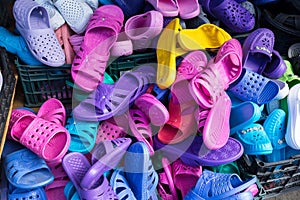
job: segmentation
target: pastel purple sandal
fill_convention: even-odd
[[[223,164],[234,161],[241,157],[244,151],[243,147],[241,143],[235,139],[230,137],[227,142],[222,148],[215,150],[210,150],[203,144],[203,140],[201,136],[192,136],[181,142],[176,144],[170,144],[166,145],[160,142],[156,134],[153,139],[154,141],[154,148],[157,154],[162,153],[166,157],[172,162],[179,158],[181,159],[184,164],[191,166],[215,166]]]
[[[223,0],[219,1],[209,0],[199,0],[200,3],[203,7],[205,12],[209,14],[217,19],[221,20],[227,28],[234,32],[239,33],[247,32],[253,29],[255,25],[255,19],[253,15],[245,8],[234,0]]]
[[[115,84],[114,87],[107,84],[99,84],[96,91],[95,91],[90,95],[76,107],[74,108],[73,112],[75,117],[80,120],[95,121],[102,121],[112,117],[112,116],[124,114],[129,108],[134,101],[141,95],[146,92],[150,84],[155,82],[156,76],[156,71],[154,67],[150,66],[141,66],[135,70],[128,72],[124,73],[118,80]]]
[[[269,29],[265,28],[259,28],[254,31],[248,35],[243,44],[243,67],[251,71],[261,74],[263,73],[266,66],[268,62],[270,62],[272,58],[272,55],[275,39],[274,33]]]
[[[159,35],[163,28],[163,16],[160,12],[152,10],[142,14],[133,16],[126,21],[125,26],[125,32],[128,37],[132,40],[134,50],[138,50],[145,49],[149,47],[153,38]]]
[[[16,27],[22,36],[25,40],[28,46],[28,48],[35,58],[44,64],[49,66],[56,67],[63,65],[65,62],[65,55],[54,32],[54,30],[50,27],[49,16],[46,9],[36,2],[35,1],[19,0],[14,3],[13,10],[13,14],[16,21]]]
[[[81,186],[84,188],[91,188],[100,178],[104,173],[104,172],[109,170],[115,168],[123,157],[126,152],[127,149],[131,143],[131,139],[129,138],[120,138],[113,140],[109,141],[109,140],[98,143],[94,148],[92,152],[92,157],[91,159],[93,164],[85,174],[82,179],[81,182]],[[91,177],[93,177],[92,181]]]
[[[81,181],[86,173],[89,169],[91,166],[89,162],[86,157],[82,154],[77,152],[73,152],[66,155],[63,160],[63,166],[70,179],[74,185],[81,199],[97,200],[102,199],[110,199],[117,200],[117,198],[112,189],[108,181],[104,175],[100,176],[96,181],[94,177],[89,177],[90,180],[94,180],[92,181],[96,183],[90,188],[85,188],[81,187]]]

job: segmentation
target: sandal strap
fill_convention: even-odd
[[[203,131],[205,124],[207,118],[210,111],[210,109],[205,109],[198,107],[200,108],[196,109],[195,113],[195,117],[198,124],[198,131],[201,133],[203,133]]]

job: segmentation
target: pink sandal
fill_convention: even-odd
[[[96,139],[96,144],[97,144],[103,141],[110,140],[114,140],[114,139],[126,137],[127,133],[126,134],[127,129],[126,129],[118,124],[118,123],[113,122],[113,120],[109,119],[104,121],[99,125],[98,132]]]
[[[194,112],[197,107],[197,105],[189,91],[187,92],[189,86],[189,82],[195,75],[200,73],[206,66],[207,62],[207,58],[204,52],[200,51],[193,51],[185,56],[183,60],[179,65],[177,74],[176,79],[171,88],[172,95],[169,104],[170,120],[158,131],[158,137],[161,142],[165,144],[174,144],[182,141],[193,134],[197,132],[196,122],[194,116]]]
[[[203,128],[199,127],[203,125],[203,121],[198,124],[198,131],[199,129],[203,130],[202,132],[203,142],[208,149],[212,150],[216,150],[222,148],[227,142],[229,138],[230,132],[230,119],[231,105],[231,101],[229,97],[226,93],[227,92],[223,91],[218,99],[215,104],[214,107],[208,110],[208,113],[205,109],[204,112],[206,112],[207,116],[206,116]],[[203,108],[199,108],[200,111]]]
[[[178,159],[172,163],[172,170],[174,183],[177,189],[179,189],[181,192],[182,198],[189,192],[191,188],[195,186],[199,178],[202,173],[202,167],[200,166],[194,167],[186,165],[179,159]]]
[[[234,39],[230,39],[224,43],[218,51],[217,55],[212,59],[209,62],[206,69],[202,73],[197,75],[191,80],[189,89],[195,100],[202,108],[212,108],[217,100],[221,92],[227,89],[231,83],[238,79],[241,74],[242,70],[242,48],[238,40]]]
[[[157,99],[151,94],[145,93],[137,98],[134,103],[136,107],[143,111],[150,120],[153,125],[157,126],[161,126],[165,124],[169,119],[169,113],[166,107]]]
[[[66,111],[64,106],[61,102],[61,101],[55,98],[51,98],[47,100],[46,100],[41,106],[37,114],[37,117],[43,118],[45,120],[49,121],[58,125],[65,126],[66,120]]]
[[[66,153],[70,144],[70,135],[66,129],[62,126],[56,124],[31,114],[27,114],[29,115],[24,115],[18,119],[16,123],[12,126],[11,135],[14,140],[20,143],[35,153],[46,161],[52,163],[57,163],[61,162],[62,158]]]
[[[71,44],[70,45],[69,39],[72,34],[72,31],[68,25],[68,24],[65,23],[57,29],[56,28],[55,33],[59,42],[62,47],[62,48],[64,51],[66,61],[64,62],[67,64],[72,64],[75,54]]]
[[[104,5],[95,10],[95,11],[91,17],[86,30],[83,41],[77,54],[72,64],[72,77],[75,83],[81,88],[86,91],[91,92],[96,88],[98,84],[102,82],[104,78],[104,73],[107,66],[107,62],[110,56],[110,50],[117,40],[119,33],[123,24],[124,19],[124,15],[122,10],[118,6],[112,5]]]
[[[132,133],[137,140],[140,141],[144,142],[147,146],[151,157],[154,153],[152,135],[152,130],[150,122],[150,120],[149,120],[144,112],[137,108],[131,108],[130,110],[129,108],[128,116],[129,126],[131,130]]]
[[[177,194],[173,179],[172,170],[171,166],[167,158],[163,156],[162,160],[162,164],[164,171],[160,173],[159,174],[159,182],[157,187],[158,187],[157,189],[160,196],[164,200],[178,200]]]

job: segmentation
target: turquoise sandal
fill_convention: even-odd
[[[65,127],[67,129],[71,136],[71,142],[69,147],[69,151],[75,152],[79,152],[85,154],[91,151],[96,143],[96,139],[98,131],[99,122],[91,122],[74,119],[73,115],[71,114],[72,115],[68,118],[67,123]]]

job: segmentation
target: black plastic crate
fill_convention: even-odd
[[[112,77],[114,81],[118,80],[118,79],[124,72],[132,70],[134,67],[145,64],[157,63],[156,51],[150,51],[150,52],[134,54],[127,56],[122,56],[113,61],[109,66],[106,71]]]
[[[14,95],[14,91],[16,86],[16,78],[14,74],[13,69],[10,62],[8,58],[8,54],[4,48],[0,47],[0,67],[1,73],[3,77],[3,83],[2,88],[0,92],[0,145],[1,147],[4,143],[6,136],[7,127],[8,123],[9,113]],[[0,150],[0,156],[1,154],[2,147]]]
[[[71,74],[70,76],[71,65],[64,65],[59,67],[41,66],[34,66],[21,64],[17,59],[15,62],[17,67],[20,80],[23,89],[25,100],[24,105],[27,107],[38,107],[42,105],[47,99],[52,98],[56,98],[60,100],[64,104],[68,104],[72,102],[72,87],[67,83],[72,81]]]
[[[71,75],[71,65],[64,65],[60,67],[52,67],[44,65],[39,66],[35,66],[27,65],[21,63],[16,58],[15,63],[17,67],[20,81],[22,85],[23,90],[25,99],[24,105],[27,107],[38,107],[42,105],[47,99],[52,98],[56,98],[60,100],[63,104],[71,104],[74,97],[72,98],[73,93],[76,94],[75,98],[83,92],[73,86],[73,81]],[[116,59],[111,58],[111,60],[107,63],[110,63],[106,70],[106,71],[115,81],[126,71],[128,71],[139,65],[150,63],[156,63],[156,52],[147,52],[145,53],[134,54],[129,56],[123,56]]]
[[[243,176],[254,176],[254,175],[258,178],[259,182],[264,190],[265,194],[258,199],[265,199],[283,194],[284,193],[299,189],[300,189],[300,155],[295,156],[290,159],[270,163],[264,162],[255,156],[242,155],[244,156],[238,160],[238,164],[240,169]]]

